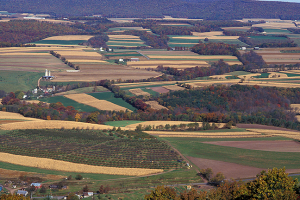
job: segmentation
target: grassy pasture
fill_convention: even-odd
[[[113,93],[109,92],[103,92],[101,93],[89,93],[89,95],[94,97],[100,100],[105,100],[115,104],[126,108],[132,111],[134,111],[137,109],[131,105],[123,100],[124,99],[119,98],[115,98]]]
[[[9,71],[3,70],[1,71],[0,72],[0,86],[1,90],[3,90],[7,92],[14,92],[18,90],[25,91],[31,90],[35,88],[36,88],[38,81],[39,78],[45,74],[43,73],[34,72],[18,71]]]
[[[105,122],[105,126],[106,125],[117,127],[124,127],[128,125],[139,123],[145,122],[144,121],[128,120],[124,120],[122,121],[111,121]]]
[[[87,112],[92,112],[97,111],[97,109],[93,107],[79,103],[75,101],[62,96],[55,96],[57,97],[53,97],[41,99],[39,100],[41,101],[49,103],[55,103],[60,102],[65,106],[72,106],[76,109],[75,110]]]
[[[282,152],[276,152],[253,150],[245,149],[215,145],[202,143],[206,141],[241,141],[264,140],[289,140],[279,137],[273,137],[269,138],[252,138],[236,139],[218,139],[196,138],[163,138],[168,141],[184,155],[199,158],[210,159],[239,164],[261,168],[271,168],[275,167],[280,168],[285,167],[288,169],[295,169],[299,168],[300,164],[300,153]]]
[[[104,92],[109,91],[109,90],[101,86],[96,86],[98,87],[88,87],[80,88],[64,92],[57,93],[56,95],[64,95],[71,94],[86,93],[90,93],[94,92],[95,89],[97,90],[95,92]]]

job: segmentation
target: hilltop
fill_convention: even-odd
[[[149,1],[141,0],[125,0],[121,1],[117,0],[100,0],[102,1],[92,0],[83,1],[73,0],[66,0],[62,1],[56,0],[50,1],[42,0],[38,1],[30,0],[0,0],[1,9],[11,12],[49,13],[50,14],[57,17],[68,16],[76,16],[100,14],[107,17],[162,17],[165,15],[169,15],[173,17],[199,18],[208,19],[230,19],[253,18],[269,18],[292,19],[300,19],[300,3],[274,2],[269,2],[249,0],[228,0],[224,1],[218,0],[211,1],[203,0],[176,0],[172,1],[162,0],[154,0],[149,3]]]

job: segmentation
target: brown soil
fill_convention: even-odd
[[[238,164],[220,161],[213,160],[200,158],[191,157],[187,156],[188,159],[201,169],[210,168],[211,168],[214,173],[215,174],[219,172],[221,172],[225,175],[226,179],[227,179],[234,178],[232,179],[247,178],[254,177],[260,172],[264,169],[260,168],[252,167]]]
[[[300,152],[300,142],[292,141],[219,141],[215,142],[203,142],[205,143],[223,146],[233,147],[246,149],[257,150],[267,151],[282,152]]]
[[[254,124],[238,124],[236,125],[238,128],[253,129],[261,129],[276,130],[289,131],[298,132],[300,133],[299,131],[297,131],[289,129],[279,127],[271,126],[264,125]]]
[[[226,179],[230,179],[231,178],[236,179],[249,178],[253,178],[263,170],[268,170],[266,169],[253,167],[232,163],[226,162],[207,159],[191,157],[187,156],[188,159],[201,169],[210,168],[213,170],[214,174],[221,172],[225,175]],[[286,172],[289,173],[299,173],[300,169],[287,169]]]

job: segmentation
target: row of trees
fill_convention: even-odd
[[[72,68],[74,68],[76,70],[80,70],[80,67],[78,66],[76,66],[72,63],[66,60],[66,58],[61,56],[61,55],[56,52],[52,51],[50,51],[50,54],[56,57],[57,58],[62,60],[63,63],[64,61],[64,63]]]
[[[176,191],[172,188],[161,186],[156,187],[151,193],[145,196],[146,200],[166,199],[181,200],[204,200],[208,199],[221,200],[250,200],[254,199],[291,200],[296,200],[300,199],[300,190],[297,179],[293,180],[293,178],[289,177],[284,168],[280,169],[275,168],[267,171],[263,171],[259,174],[257,176],[255,180],[248,182],[226,181],[218,187],[214,189],[207,191],[199,191],[192,189],[189,191],[184,191],[178,195]]]

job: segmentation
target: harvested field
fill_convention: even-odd
[[[119,111],[123,110],[124,111],[128,110],[127,108],[120,106],[105,100],[100,100],[92,96],[86,94],[80,93],[82,94],[74,94],[64,95],[64,96],[77,102],[80,103],[94,107],[100,110],[104,110]]]
[[[271,126],[256,124],[238,124],[236,125],[238,128],[253,129],[261,129],[274,130],[289,131],[296,132],[300,133],[299,131],[283,128],[279,127]]]
[[[293,110],[297,113],[300,113],[300,104],[292,104],[290,105]]]
[[[146,101],[145,103],[149,105],[150,105],[151,108],[155,110],[167,109],[167,110],[169,109],[161,105],[156,101]]]
[[[0,168],[0,178],[10,178],[8,179],[15,178],[19,178],[21,176],[38,177],[44,178],[48,180],[58,180],[66,178],[66,176],[54,175],[49,175],[41,174],[33,172],[29,172],[19,171],[3,169]]]
[[[205,143],[223,146],[233,147],[246,149],[259,150],[265,151],[284,152],[300,152],[300,142],[282,140],[284,141],[275,140],[277,141],[225,141],[207,142],[203,142]]]
[[[186,88],[175,85],[170,85],[166,86],[163,86],[163,88],[173,91],[179,91],[187,89]]]
[[[14,119],[19,120],[17,119],[24,120],[29,120],[40,121],[40,119],[25,117],[22,115],[18,113],[14,113],[8,112],[0,111],[0,119]]]
[[[63,36],[55,36],[49,37],[43,40],[88,40],[93,37],[95,36],[87,35],[65,35]]]
[[[19,120],[0,120],[0,124],[5,124],[17,122],[23,122]]]
[[[141,96],[139,95],[144,96],[149,96],[151,95],[147,92],[145,92],[139,88],[135,89],[131,89],[128,91],[137,96]]]
[[[225,61],[225,63],[227,63],[229,65],[241,65],[243,64],[239,61]]]
[[[242,83],[238,83],[241,85],[257,85],[265,87],[282,87],[286,88],[284,87],[291,88],[299,88],[300,86],[300,84],[285,83],[279,82],[266,82],[269,80],[263,80],[262,82],[256,81],[249,81]]]
[[[109,37],[109,39],[120,39],[121,38],[126,39],[124,38],[129,39],[139,39],[139,40],[141,39],[137,36],[129,35],[108,35]]]
[[[90,173],[107,174],[118,175],[139,176],[153,174],[163,172],[163,169],[159,169],[127,168],[107,167],[87,165],[68,162],[51,159],[44,158],[40,158],[10,154],[6,153],[0,153],[0,162],[6,162],[18,165],[33,167],[52,170],[63,171],[83,173]]]
[[[171,37],[174,39],[182,39],[189,40],[193,39],[200,40],[202,39],[203,40],[206,38],[213,40],[213,39],[220,40],[235,40],[239,38],[239,36],[198,36],[190,37],[181,36],[177,37]]]
[[[161,93],[169,93],[167,92],[171,91],[163,87],[150,87],[145,89],[150,89],[156,92]]]
[[[167,65],[165,64],[161,66],[165,67],[169,67],[179,69],[183,69],[197,67],[195,66],[202,67],[210,67],[210,65],[208,64],[203,64],[205,65],[200,64],[196,64],[184,65]],[[155,69],[159,66],[157,65],[138,65],[134,66],[130,66],[137,69],[148,69],[150,68]]]
[[[279,136],[293,139],[300,140],[300,132],[290,131],[274,130],[258,129],[246,129],[253,132],[261,133],[273,136]]]
[[[37,100],[26,100],[25,102],[32,104],[34,104],[32,103],[36,104],[40,103],[45,104],[49,106],[51,104],[49,103],[44,102]]]
[[[108,63],[106,61],[100,60],[86,60],[72,59],[68,59],[69,62],[74,63]]]
[[[70,121],[52,120],[44,120],[36,119],[36,120],[20,122],[16,122],[7,124],[4,124],[0,125],[0,129],[4,130],[8,130],[27,129],[62,129],[60,128],[69,129],[77,128],[82,129],[92,129],[99,130],[108,129],[112,129],[113,127],[105,125],[92,124],[88,123]]]
[[[175,56],[198,56],[200,55],[190,51],[158,51],[144,50],[139,51],[148,56],[149,55],[158,55]]]
[[[200,61],[196,60],[197,61],[191,61],[167,60],[149,60],[147,61],[143,61],[131,62],[127,62],[127,65],[132,66],[149,65],[207,65],[208,63],[204,61]]]
[[[237,60],[237,57],[236,56],[224,55],[218,55],[214,56],[216,55],[209,56],[197,55],[199,56],[195,55],[191,56],[179,55],[150,55],[147,57],[152,58],[156,58],[154,59],[160,58],[164,58],[168,59],[172,58],[177,59],[198,59],[202,60],[213,59],[233,59]]]
[[[198,158],[187,156],[188,159],[198,167],[201,169],[211,168],[215,174],[219,172],[221,172],[224,174],[226,179],[227,179],[234,178],[232,179],[247,178],[254,177],[258,174],[264,169],[260,168],[259,168],[248,166],[232,163],[214,160],[208,159]]]

